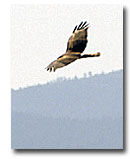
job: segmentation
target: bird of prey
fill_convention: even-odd
[[[78,25],[80,26],[75,26],[74,31],[73,29],[72,35],[69,39],[67,44],[67,48],[65,54],[64,54],[57,58],[57,60],[56,60],[51,63],[46,67],[47,71],[50,70],[50,72],[53,71],[55,72],[56,70],[57,69],[65,66],[73,62],[78,59],[86,58],[91,57],[95,57],[100,56],[100,52],[89,54],[87,54],[81,55],[85,49],[87,45],[88,40],[87,40],[89,24],[88,24],[87,21],[83,22],[82,22]]]

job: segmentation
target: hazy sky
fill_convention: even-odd
[[[12,5],[11,12],[11,87],[16,89],[20,87],[27,87],[27,86],[46,83],[48,81],[53,80],[59,77],[69,77],[73,78],[75,76],[82,77],[84,73],[92,72],[93,74],[98,73],[105,72],[109,72],[113,70],[118,70],[123,68],[123,10],[122,6],[118,5]],[[101,52],[101,56],[96,58],[91,58],[79,60],[69,65],[58,70],[54,73],[47,72],[44,68],[51,62],[64,53],[66,49],[68,39],[71,35],[74,27],[82,21],[86,21],[86,19],[91,25],[88,31],[88,43],[87,47],[83,53],[92,53]]]

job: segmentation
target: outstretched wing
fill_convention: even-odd
[[[75,27],[73,31],[72,35],[69,39],[67,45],[67,47],[66,54],[70,53],[69,54],[76,52],[78,52],[82,53],[85,49],[88,41],[87,38],[87,31],[89,27],[89,24],[87,24],[87,20],[86,22],[82,23],[84,22],[81,22],[80,25]]]
[[[87,30],[89,26],[90,25],[86,23],[88,22],[81,22],[79,26],[78,27],[76,26],[73,31],[72,35],[69,39],[67,44],[67,48],[66,53],[57,58],[58,59],[54,61],[48,65],[46,69],[52,71],[52,70],[54,71],[58,68],[64,67],[65,66],[71,63],[80,58],[81,55],[80,55],[84,50],[87,44]]]

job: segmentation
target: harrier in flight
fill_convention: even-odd
[[[65,54],[64,54],[57,58],[57,60],[56,60],[51,63],[46,67],[47,71],[50,70],[50,72],[53,71],[55,72],[56,70],[57,69],[65,66],[73,62],[78,59],[86,58],[91,57],[96,57],[100,56],[100,52],[95,53],[91,54],[87,54],[81,55],[85,49],[87,45],[87,41],[88,43],[87,37],[88,33],[87,32],[89,27],[89,23],[88,25],[86,20],[84,23],[82,22],[78,25],[80,26],[75,26],[75,27],[73,31],[72,35],[69,39],[67,44],[67,48]]]

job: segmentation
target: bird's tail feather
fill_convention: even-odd
[[[100,52],[96,52],[98,53],[86,54],[82,55],[80,58],[84,58],[93,57],[97,57],[101,55],[101,53]]]

